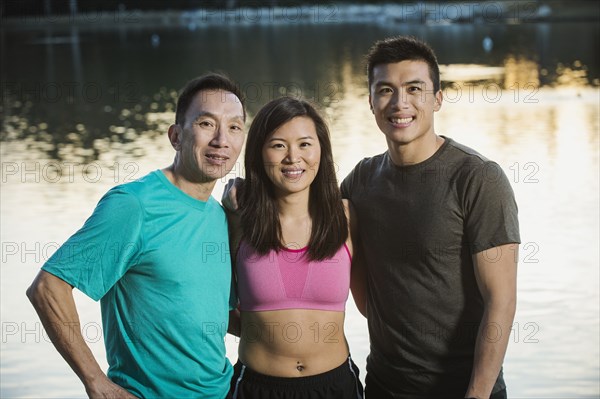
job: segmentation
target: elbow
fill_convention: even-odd
[[[29,300],[33,306],[37,308],[42,298],[43,283],[41,278],[38,276],[26,290],[26,295]]]
[[[513,292],[508,295],[506,295],[503,299],[502,297],[501,304],[502,308],[508,313],[509,313],[513,316],[515,315],[517,302],[516,294],[517,293]]]
[[[489,312],[497,314],[503,314],[505,318],[512,320],[514,319],[516,312],[516,305],[517,303],[515,295],[509,295],[498,298],[496,298],[488,303],[487,307]]]
[[[50,300],[50,298],[54,297],[60,294],[70,286],[51,274],[41,270],[32,283],[26,291],[26,295],[33,306],[37,309]]]

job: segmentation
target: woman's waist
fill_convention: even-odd
[[[311,369],[300,375],[312,375],[327,371],[339,365],[348,355],[348,347],[344,332],[344,312],[336,312],[296,309],[280,311],[258,312],[242,312],[242,318],[241,339],[239,347],[240,359],[249,367],[263,374],[283,376],[297,376],[296,366],[301,366],[302,371]],[[282,373],[276,373],[280,366],[288,368]]]
[[[348,346],[344,336],[335,342],[329,343],[320,342],[316,343],[310,340],[302,342],[291,342],[268,344],[261,342],[250,343],[242,338],[239,348],[239,358],[246,366],[259,373],[272,376],[283,377],[305,377],[324,373],[337,367],[347,359],[349,355]]]

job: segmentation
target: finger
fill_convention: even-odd
[[[228,179],[228,181],[225,187],[226,190],[228,190],[236,184],[236,179]]]

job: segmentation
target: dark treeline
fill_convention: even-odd
[[[158,0],[5,0],[0,3],[0,16],[5,17],[31,15],[63,15],[104,11],[129,10],[155,11],[160,10],[190,10],[202,8],[207,9],[228,9],[240,7],[271,7],[275,6],[286,7],[310,6],[320,4],[359,4],[369,3],[373,4],[390,3],[413,3],[417,1],[392,1],[388,0],[352,1],[295,0],[174,0],[170,1]],[[568,2],[561,0],[529,0],[534,3],[547,4],[563,4]],[[456,3],[456,0],[421,0],[417,2],[446,3]],[[571,2],[572,6],[579,1]],[[463,1],[467,3],[476,1]]]

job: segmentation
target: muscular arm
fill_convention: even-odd
[[[365,317],[367,317],[367,308],[366,304],[367,300],[367,279],[366,264],[362,250],[358,228],[358,220],[352,204],[347,200],[343,200],[346,207],[346,212],[348,216],[350,231],[350,239],[352,251],[351,281],[350,286],[354,301],[360,313]]]
[[[465,397],[488,398],[500,371],[506,350],[516,308],[516,283],[518,248],[518,244],[507,244],[480,252],[473,256],[475,274],[478,286],[484,300],[484,315],[479,329],[476,343],[474,363],[470,383]]]
[[[57,277],[41,270],[27,291],[27,295],[41,319],[43,325],[55,347],[82,381],[90,398],[136,398],[127,391],[110,381],[101,369],[83,338],[81,334],[80,323],[72,292],[72,288],[69,284]]]

